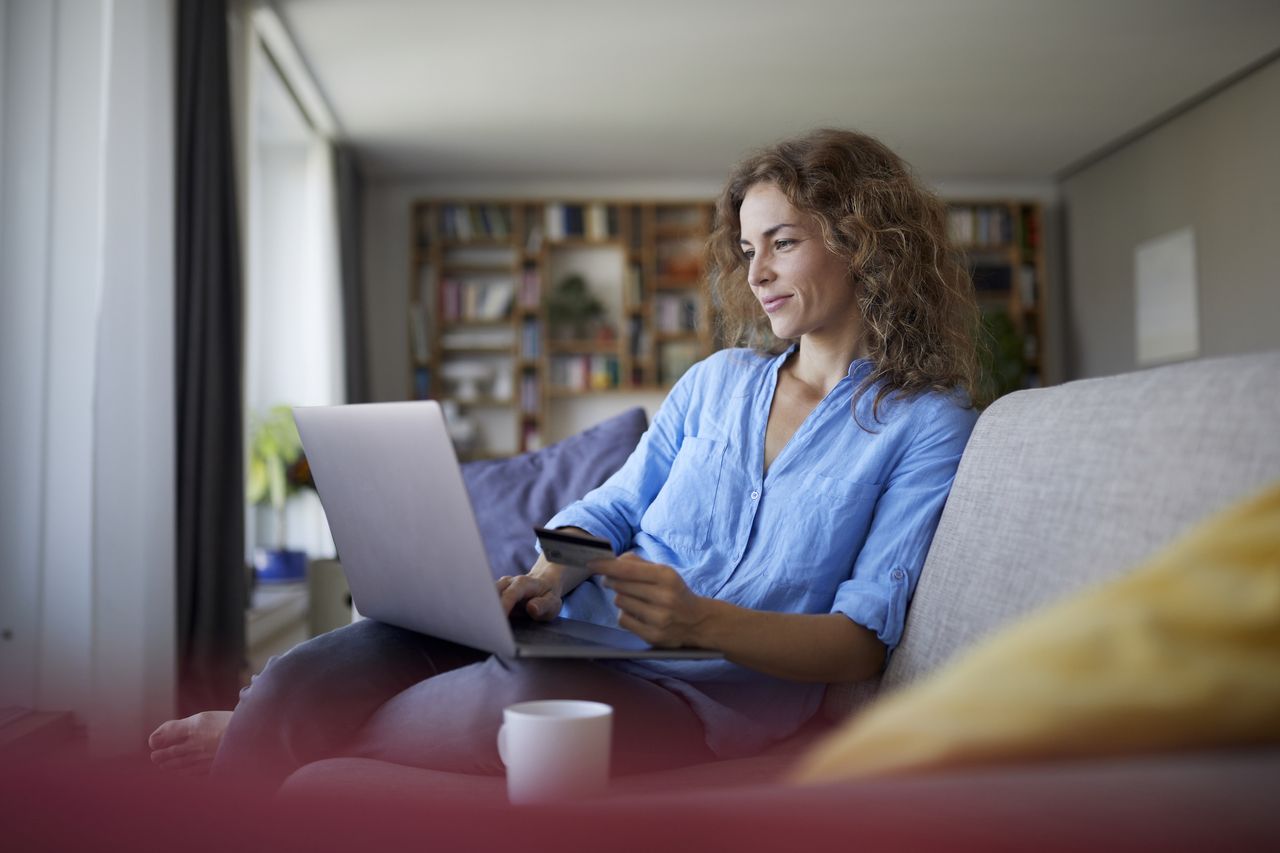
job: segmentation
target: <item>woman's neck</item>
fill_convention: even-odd
[[[787,365],[792,377],[810,388],[823,397],[848,374],[850,366],[854,360],[866,355],[864,344],[860,336],[852,341],[830,341],[804,336],[800,341],[797,351]]]

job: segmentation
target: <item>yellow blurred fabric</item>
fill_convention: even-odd
[[[1051,606],[985,640],[924,681],[879,700],[811,749],[791,772],[792,782],[807,783],[960,766],[1146,753],[1173,749],[1280,742],[1280,483],[1210,519],[1129,574]]]

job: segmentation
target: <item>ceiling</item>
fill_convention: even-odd
[[[469,0],[275,0],[274,4],[337,119],[341,134],[356,146],[369,178],[399,178],[718,177],[747,150],[814,126],[852,126],[880,136],[932,180],[1045,180],[1280,50],[1280,3],[1275,0],[687,0]]]

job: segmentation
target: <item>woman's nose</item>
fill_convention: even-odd
[[[768,265],[763,255],[758,254],[751,259],[748,271],[748,283],[755,288],[766,284],[771,280],[771,276]]]

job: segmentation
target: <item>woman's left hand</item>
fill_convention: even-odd
[[[669,566],[650,562],[629,553],[619,557],[592,561],[588,566],[592,571],[605,577],[604,586],[615,591],[615,602],[621,611],[619,626],[636,634],[653,646],[668,648],[699,645],[698,638],[709,615],[708,599],[694,594],[677,571]]]

